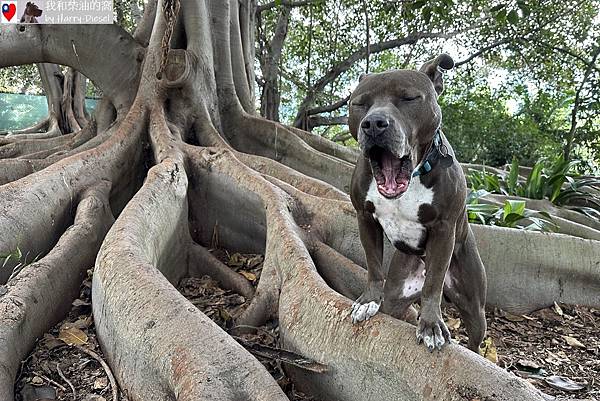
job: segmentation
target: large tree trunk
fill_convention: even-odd
[[[40,261],[26,267],[6,284],[7,293],[0,296],[0,400],[13,400],[13,383],[19,363],[36,340],[64,314],[79,274],[95,258],[93,309],[99,341],[119,382],[133,400],[285,400],[285,394],[258,361],[180,295],[173,286],[183,277],[212,271],[222,284],[251,297],[253,290],[213,260],[205,251],[218,224],[220,245],[232,250],[265,253],[265,263],[257,291],[238,322],[255,325],[277,317],[284,346],[329,366],[326,373],[291,372],[299,386],[327,400],[464,400],[466,396],[499,400],[542,400],[532,386],[456,344],[432,355],[416,344],[413,326],[381,314],[357,327],[349,319],[350,304],[364,284],[364,256],[358,240],[356,217],[346,194],[356,154],[315,136],[254,116],[253,67],[254,0],[165,0],[146,6],[144,18],[133,37],[117,26],[28,26],[4,25],[0,31],[0,66],[30,63],[58,63],[78,69],[100,88],[105,97],[92,123],[68,138],[23,139],[2,147],[26,143],[17,157],[11,154],[0,160],[0,256],[19,249],[22,254],[38,255]],[[574,285],[549,285],[543,280],[577,280],[592,289],[598,286],[598,273],[591,268],[598,259],[598,241],[571,240],[563,250],[578,261],[565,266],[547,257],[540,268],[554,269],[552,276],[540,274],[528,297],[509,298],[510,287],[498,282],[514,274],[515,265],[504,255],[503,263],[489,259],[491,299],[502,307],[517,302],[519,310],[530,310],[557,299],[599,305],[598,292],[577,290]],[[490,229],[484,227],[480,239],[484,258],[495,257],[498,248],[486,236]],[[0,284],[5,284],[17,261],[9,259],[0,271]],[[541,241],[535,252],[543,252],[542,239],[526,232],[526,242]],[[512,262],[532,263],[516,250]],[[66,119],[78,124],[81,110]],[[66,271],[63,261],[72,260]]]

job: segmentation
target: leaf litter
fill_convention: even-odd
[[[198,278],[183,278],[179,285],[179,291],[192,303],[219,326],[225,330],[260,361],[274,378],[291,401],[318,401],[315,399],[297,390],[285,371],[283,364],[290,364],[314,372],[323,372],[327,370],[325,366],[283,349],[279,341],[279,331],[277,322],[272,321],[260,327],[242,326],[234,326],[234,317],[240,313],[249,305],[250,301],[237,293],[220,288],[217,282],[208,276]],[[256,286],[260,277],[264,260],[264,255],[235,253],[231,254],[222,249],[210,250],[215,257],[247,279],[252,285]]]
[[[528,381],[545,393],[554,396],[556,400],[582,400],[599,401],[600,394],[600,310],[556,303],[552,306],[526,315],[516,315],[497,309],[487,311],[488,333],[481,352],[487,358],[508,371]],[[73,347],[83,347],[103,358],[96,336],[91,311],[91,269],[81,287],[81,295],[73,304],[68,316],[37,341],[33,351],[22,363],[15,386],[16,401],[33,401],[37,399],[91,401],[112,401],[112,391],[108,376],[98,361]],[[272,321],[261,327],[233,326],[233,318],[247,306],[249,301],[239,294],[220,288],[214,280],[207,276],[200,278],[188,278],[181,280],[179,291],[217,324],[248,348],[255,348],[255,356],[265,366],[292,401],[317,401],[297,390],[283,368],[285,357],[292,361],[299,356],[287,353],[280,346],[277,322]],[[253,284],[257,286],[262,268],[263,255],[230,253],[222,249],[210,250],[214,255]],[[446,306],[444,314],[454,340],[465,346],[467,340],[464,325],[453,306]],[[312,366],[310,361],[299,359],[299,363],[317,370],[326,368],[319,364]],[[119,392],[119,399],[127,401],[125,395]]]
[[[97,340],[91,309],[91,285],[92,269],[80,287],[80,297],[72,303],[72,308],[65,320],[55,325],[52,329],[36,342],[33,350],[23,362],[17,376],[15,387],[15,401],[55,400],[98,401],[113,401],[113,391],[108,375],[96,357],[105,360]],[[118,398],[122,401],[128,401],[121,393]]]
[[[526,380],[556,401],[563,400],[585,400],[600,401],[600,309],[556,303],[552,306],[524,315],[515,315],[498,309],[486,310],[488,331],[480,352],[485,357],[510,372]],[[454,307],[447,305],[444,314],[454,340],[465,346],[468,339],[463,325],[451,324],[460,317]]]

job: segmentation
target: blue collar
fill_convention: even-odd
[[[442,168],[449,168],[453,163],[453,159],[452,155],[448,153],[448,149],[443,143],[441,136],[441,131],[438,127],[435,134],[432,142],[422,162],[413,170],[412,177],[424,175],[429,173],[439,163]]]

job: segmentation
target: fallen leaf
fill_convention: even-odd
[[[64,342],[59,340],[51,334],[47,333],[45,333],[43,338],[40,342],[40,346],[41,346],[49,350],[59,347],[64,345]]]
[[[218,311],[220,316],[223,320],[227,322],[228,321],[232,319],[232,317],[225,309],[221,308],[219,308]]]
[[[479,354],[495,364],[499,361],[498,360],[497,351],[495,346],[491,337],[489,337],[483,341],[483,347],[479,349]]]
[[[248,280],[252,282],[254,282],[256,279],[256,275],[253,273],[245,271],[241,270],[243,271],[239,271],[239,273],[245,277]]]
[[[99,395],[94,394],[90,394],[85,397],[84,401],[105,401],[107,400],[103,397]]]
[[[95,380],[93,386],[94,390],[101,390],[107,387],[108,385],[108,379],[105,377],[100,377]]]
[[[79,299],[75,299],[72,303],[72,306],[78,307],[79,306],[91,306],[91,303],[90,303],[78,298]]]
[[[30,384],[25,384],[23,388],[20,393],[22,401],[33,401],[52,400],[56,400],[56,389],[52,387],[48,386],[33,386]]]
[[[535,371],[540,369],[539,365],[533,361],[525,359],[519,359],[516,365],[519,370],[531,371]]]
[[[252,269],[263,263],[264,259],[265,258],[261,255],[257,255],[253,257],[248,259],[246,264],[248,268]]]
[[[506,311],[504,317],[508,320],[514,322],[521,322],[525,320],[526,319],[522,316],[518,315],[514,315]]]
[[[73,327],[75,327],[79,329],[85,329],[90,327],[93,323],[93,319],[91,315],[89,316],[81,316],[79,319],[72,323]]]
[[[563,316],[564,313],[561,307],[555,302],[554,303],[554,308],[553,306],[554,311],[560,316]]]
[[[0,285],[0,296],[5,295],[8,291],[8,290],[4,285]]]
[[[578,383],[568,378],[561,376],[549,376],[543,380],[550,386],[556,389],[567,391],[578,391],[584,389],[587,385],[587,383]]]
[[[456,330],[461,326],[461,322],[460,318],[448,318],[447,322],[447,326],[449,329]]]
[[[82,345],[87,343],[88,338],[86,334],[81,330],[68,324],[60,328],[59,334],[58,338],[64,342],[69,345]]]
[[[31,383],[34,385],[38,386],[43,384],[44,383],[43,379],[37,376],[35,376],[31,379]]]
[[[241,267],[244,265],[245,259],[240,253],[233,253],[235,254],[231,255],[227,264],[231,267]]]
[[[584,348],[586,348],[580,341],[573,337],[569,336],[563,336],[565,335],[561,336],[565,341],[567,344],[573,347]]]

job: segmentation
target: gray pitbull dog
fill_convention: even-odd
[[[384,313],[417,324],[417,341],[425,344],[429,350],[440,349],[452,338],[441,316],[442,296],[454,304],[459,311],[469,336],[468,347],[476,353],[486,331],[485,311],[486,276],[466,214],[466,181],[460,165],[455,160],[452,148],[440,130],[442,117],[437,98],[443,91],[442,70],[453,69],[454,63],[450,56],[443,54],[423,65],[420,70],[395,70],[363,76],[350,99],[349,129],[358,141],[361,153],[352,177],[351,200],[357,212],[360,237],[366,256],[368,272],[367,287],[353,305],[351,316],[354,323],[369,319],[381,308]],[[388,269],[382,266],[384,233],[396,249]],[[411,305],[420,299],[420,316]]]

